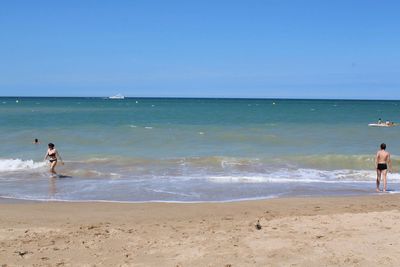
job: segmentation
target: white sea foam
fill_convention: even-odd
[[[180,203],[184,204],[189,203],[225,203],[246,201],[272,199],[280,197],[283,194],[276,194],[263,197],[248,197],[223,200],[191,200],[180,201],[178,200],[159,200],[155,199],[145,200],[140,201],[140,200],[135,201],[135,200],[130,201],[116,200],[91,199],[88,200],[84,199],[79,200],[79,199],[73,200],[75,199],[46,198],[39,198],[32,196],[23,196],[19,197],[15,196],[0,195],[0,198],[6,199],[25,200],[31,201],[50,202],[59,202],[82,203],[139,203]]]
[[[35,162],[32,160],[24,160],[26,161],[19,159],[0,159],[0,172],[21,171],[27,170],[38,169],[46,166],[46,162]]]
[[[183,193],[177,192],[168,191],[160,189],[147,189],[149,190],[157,193],[168,194],[173,195],[177,195],[186,197],[190,197],[193,195]]]
[[[283,169],[275,172],[266,174],[244,175],[209,176],[208,178],[211,182],[222,183],[366,183],[375,182],[376,174],[374,171],[354,170],[343,170],[329,171],[309,169],[285,170]],[[400,174],[390,174],[388,180],[389,178],[391,182],[400,183]]]
[[[354,181],[337,181],[317,179],[311,179],[313,178],[306,179],[284,178],[278,178],[262,176],[212,176],[208,178],[213,182],[220,183],[354,183]],[[367,181],[358,181],[361,182],[369,182]]]

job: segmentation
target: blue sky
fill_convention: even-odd
[[[103,1],[97,0],[39,1],[3,0],[0,9],[0,96],[105,96],[121,93],[127,96],[230,97],[347,98],[388,99],[400,99],[400,28],[400,1],[353,0],[311,0],[215,1]]]

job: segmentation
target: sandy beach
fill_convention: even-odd
[[[320,198],[293,198],[225,203],[176,204],[162,203],[124,204],[120,203],[101,203],[25,202],[0,204],[1,213],[0,224],[0,266],[400,266],[400,195],[379,195],[377,196]],[[262,229],[257,229],[256,225],[258,220]]]

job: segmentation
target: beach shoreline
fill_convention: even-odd
[[[62,202],[0,201],[0,208],[2,215],[0,221],[0,264],[11,266],[185,266],[306,266],[337,265],[341,266],[368,265],[395,266],[400,264],[398,257],[400,243],[400,200],[400,195],[383,194],[370,196],[286,198],[220,203],[130,203]],[[260,231],[255,228],[258,220],[261,226]]]

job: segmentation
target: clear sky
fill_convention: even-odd
[[[130,96],[227,97],[349,98],[386,99],[400,99],[400,1],[394,0],[241,0],[186,1],[118,0],[113,1],[91,0],[38,1],[2,0],[0,9],[0,96],[107,96],[119,93]]]

